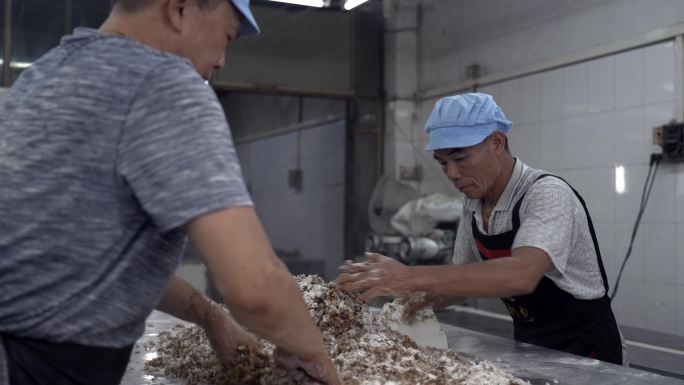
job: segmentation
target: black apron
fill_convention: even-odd
[[[551,279],[543,276],[535,290],[531,294],[501,298],[513,319],[514,327],[514,338],[519,341],[596,359],[621,365],[623,360],[621,338],[608,296],[608,284],[592,222],[584,201],[577,191],[570,186],[585,210],[606,294],[601,298],[590,300],[578,299],[558,287]],[[513,242],[520,225],[519,210],[525,194],[523,194],[514,207],[511,230],[495,235],[482,234],[479,230],[474,216],[471,223],[474,238],[482,260],[488,260],[511,256]],[[542,174],[536,180],[549,176],[564,180],[554,175]]]
[[[121,381],[130,357],[132,345],[121,348],[107,348],[86,346],[68,343],[54,343],[10,336],[0,334],[5,349],[10,385],[118,385]]]

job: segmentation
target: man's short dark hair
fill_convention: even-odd
[[[134,12],[143,9],[152,4],[156,0],[111,0],[111,7],[117,6],[121,9],[127,12]],[[218,2],[218,0],[197,0],[200,7],[203,8],[214,4]]]

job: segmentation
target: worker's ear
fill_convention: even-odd
[[[186,16],[186,9],[190,0],[162,0],[163,8],[170,26],[175,32],[180,32],[182,29],[184,20],[184,16]]]
[[[504,133],[499,131],[494,131],[490,136],[490,141],[494,147],[494,150],[497,156],[507,151],[505,149],[506,141],[506,137]]]

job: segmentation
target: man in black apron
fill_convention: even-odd
[[[348,291],[363,291],[361,298],[366,300],[381,295],[400,295],[423,290],[441,306],[465,297],[501,297],[513,320],[515,340],[618,364],[623,364],[621,336],[608,297],[608,284],[592,222],[583,199],[573,188],[560,178],[529,167],[511,155],[505,134],[512,125],[490,95],[473,93],[443,98],[438,101],[426,125],[429,138],[426,148],[441,165],[446,176],[467,197],[454,248],[454,265],[408,267],[390,258],[376,254],[370,254],[368,262],[342,266],[339,281]]]

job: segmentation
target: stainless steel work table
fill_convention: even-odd
[[[620,366],[519,342],[506,338],[486,334],[446,324],[441,325],[447,335],[449,347],[467,358],[479,360],[484,359],[492,362],[513,375],[530,381],[533,385],[556,384],[580,385],[599,384],[684,384],[684,381],[669,377],[662,376],[644,371]]]
[[[510,339],[490,335],[447,324],[442,324],[443,329],[447,335],[449,346],[467,358],[479,360],[484,359],[492,362],[512,374],[529,381],[534,385],[570,385],[619,384],[623,385],[678,384],[684,385],[684,381],[634,369],[619,366],[514,341]],[[131,385],[165,384],[169,385],[184,384],[183,381],[153,377],[144,372],[143,367],[146,358],[154,357],[156,350],[144,350],[143,344],[154,339],[160,331],[171,329],[176,324],[187,324],[163,313],[155,311],[147,320],[145,334],[136,344],[122,384]]]

